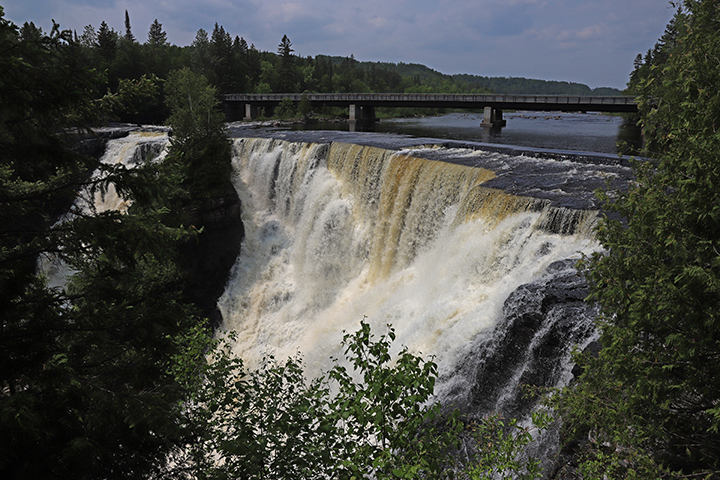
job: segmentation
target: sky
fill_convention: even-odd
[[[76,30],[80,35],[87,24],[97,29],[102,21],[119,32],[124,32],[125,10],[129,13],[132,32],[139,41],[145,42],[150,25],[155,18],[161,23],[171,43],[182,46],[191,44],[200,27],[210,33],[217,21],[232,37],[239,36],[260,50],[276,52],[283,35],[290,37],[296,55],[313,57],[320,54],[346,57],[352,55],[359,61],[419,63],[446,74],[470,74],[486,76],[534,78],[584,83],[592,87],[625,87],[636,55],[652,48],[663,32],[674,11],[668,0],[358,0],[354,1],[340,0],[0,0],[7,19],[18,25],[31,21],[48,32],[54,19],[64,29]]]

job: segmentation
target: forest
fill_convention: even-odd
[[[49,32],[8,22],[0,10],[0,478],[20,478],[539,478],[538,460],[516,456],[535,431],[547,428],[552,417],[561,422],[563,450],[571,455],[554,478],[619,479],[720,478],[720,169],[718,165],[720,108],[720,6],[715,0],[684,0],[658,43],[635,61],[627,89],[639,100],[639,121],[646,139],[645,159],[633,162],[635,180],[628,190],[599,192],[608,213],[595,232],[604,249],[580,262],[593,291],[589,300],[599,302],[600,353],[577,352],[580,377],[562,390],[547,392],[546,404],[530,430],[496,414],[473,425],[429,402],[438,373],[435,363],[404,350],[395,359],[389,354],[395,331],[371,332],[367,324],[345,335],[342,345],[346,358],[360,375],[353,377],[340,363],[314,382],[303,378],[301,357],[282,362],[269,359],[259,371],[247,371],[226,344],[213,338],[210,324],[186,293],[189,278],[180,252],[206,232],[191,220],[195,207],[225,193],[230,169],[230,149],[216,95],[230,91],[279,91],[436,88],[443,91],[478,88],[455,79],[434,80],[416,73],[406,77],[384,65],[368,66],[348,59],[294,57],[290,40],[284,36],[275,52],[259,52],[217,26],[210,36],[201,30],[190,48],[169,45],[160,22],[154,22],[143,44],[133,36],[128,15],[122,35],[102,24],[78,34],[56,26]],[[163,162],[146,161],[133,168],[105,164],[75,148],[77,136],[111,119],[152,115],[173,125],[170,152]],[[126,213],[86,211],[73,202],[79,192],[106,192],[111,183],[131,204]],[[62,259],[72,272],[64,286],[53,286],[37,266],[40,258]],[[477,454],[460,465],[456,463],[461,434],[474,439]]]
[[[73,40],[84,65],[106,72],[104,79],[95,86],[98,92],[116,91],[121,80],[153,76],[162,82],[172,70],[187,68],[205,77],[218,94],[233,93],[347,93],[516,93],[599,95],[620,94],[616,89],[591,89],[585,85],[575,83],[514,78],[497,78],[466,75],[446,75],[421,65],[399,63],[360,62],[353,57],[331,57],[324,55],[302,57],[294,54],[291,40],[284,34],[280,40],[276,52],[260,51],[240,36],[233,36],[216,22],[211,33],[200,28],[190,46],[178,46],[170,44],[161,23],[156,19],[151,25],[146,35],[136,37],[131,25],[130,15],[125,11],[125,32],[117,32],[104,21],[98,26],[88,25],[80,32],[73,32]],[[155,100],[137,105],[138,113],[134,116],[123,116],[126,121],[138,120],[160,123],[169,115],[163,101],[163,91],[161,87]],[[21,27],[21,35],[25,38],[42,34],[34,24],[27,23]]]

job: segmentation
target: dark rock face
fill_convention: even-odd
[[[217,327],[221,322],[222,318],[217,306],[217,300],[222,294],[227,283],[230,271],[240,251],[241,242],[244,236],[244,229],[241,219],[241,204],[232,185],[228,180],[224,194],[194,205],[186,211],[190,219],[190,224],[202,230],[195,241],[188,242],[181,249],[181,262],[187,278],[185,293],[186,298],[197,306],[201,315],[209,319],[211,327]]]
[[[588,284],[577,271],[572,260],[563,260],[550,265],[543,279],[535,283],[520,286],[506,300],[503,307],[504,318],[488,338],[481,340],[476,350],[479,358],[476,368],[469,402],[472,410],[481,413],[499,411],[509,418],[526,418],[535,405],[535,400],[523,397],[523,386],[540,387],[554,387],[568,370],[572,346],[585,344],[594,333],[595,306],[583,301],[589,293]]]

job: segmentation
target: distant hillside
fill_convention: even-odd
[[[621,95],[622,91],[618,89],[609,87],[600,87],[593,89],[586,85],[574,82],[554,81],[550,81],[517,77],[486,77],[462,74],[452,76],[454,80],[473,86],[483,87],[495,93],[521,94],[596,95]]]
[[[383,70],[395,72],[404,77],[409,77],[420,83],[427,83],[452,82],[459,85],[464,90],[470,91],[476,89],[486,90],[493,93],[521,94],[576,95],[622,95],[622,91],[616,88],[606,87],[591,88],[587,85],[573,82],[551,81],[518,77],[488,77],[464,74],[447,75],[420,64],[416,64],[380,62],[360,62],[351,57],[350,61],[355,62],[357,68]],[[337,66],[348,61],[348,57],[332,57],[318,55],[329,60]]]

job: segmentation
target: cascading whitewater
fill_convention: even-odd
[[[417,354],[434,355],[440,371],[440,400],[479,405],[471,396],[491,396],[499,402],[508,395],[507,379],[520,378],[527,369],[523,360],[513,357],[505,377],[490,394],[478,386],[477,373],[504,361],[487,351],[519,347],[506,339],[503,325],[517,316],[519,326],[529,322],[511,306],[513,300],[528,298],[527,304],[546,304],[532,288],[526,292],[520,286],[549,284],[574,272],[570,263],[561,261],[594,251],[598,246],[590,234],[597,212],[555,208],[546,200],[516,196],[482,186],[496,175],[489,170],[418,158],[407,153],[340,143],[324,144],[293,143],[270,139],[236,139],[234,147],[235,186],[242,202],[246,237],[230,281],[219,303],[226,328],[238,334],[235,352],[252,367],[269,353],[280,359],[302,352],[309,375],[331,367],[330,356],[339,356],[342,331],[354,331],[364,317],[378,333],[391,323],[397,333],[396,348],[404,345]],[[568,375],[566,361],[571,345],[566,346],[556,376]],[[587,342],[593,330],[588,326],[571,338],[578,342]],[[541,323],[529,328],[540,333],[554,329]],[[549,309],[546,318],[569,318]],[[532,337],[522,348],[534,349]]]
[[[167,133],[151,132],[131,132],[128,136],[108,141],[100,161],[107,165],[113,165],[120,164],[127,168],[133,168],[136,164],[153,159],[160,161],[167,154],[168,138]],[[79,192],[73,208],[86,214],[93,213],[99,213],[110,210],[126,212],[131,203],[117,194],[115,187],[111,182],[104,192],[85,190]],[[67,265],[54,255],[44,255],[39,258],[38,267],[39,271],[43,272],[50,287],[65,286],[68,276],[72,274]],[[101,173],[97,171],[93,173],[93,180],[99,180]],[[58,220],[62,222],[68,220],[67,216]]]
[[[167,153],[168,137],[166,133],[150,132],[131,132],[128,136],[108,141],[105,151],[100,161],[107,165],[121,164],[127,168],[132,168],[138,163],[152,159],[161,161]],[[106,192],[95,192],[92,199],[86,198],[81,206],[86,211],[93,211],[100,212],[110,210],[117,210],[125,213],[131,204],[118,195],[113,184],[109,184]],[[95,176],[99,176],[96,171]]]

